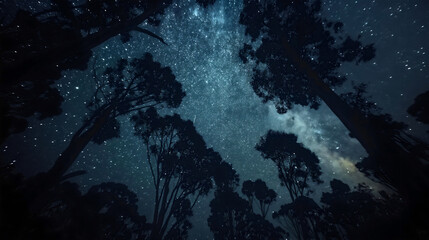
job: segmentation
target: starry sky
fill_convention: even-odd
[[[174,1],[163,17],[161,25],[157,28],[142,25],[163,37],[169,46],[162,45],[158,40],[134,32],[130,42],[122,44],[118,37],[111,39],[95,49],[90,65],[96,59],[96,71],[101,73],[106,66],[113,65],[117,59],[139,57],[148,51],[164,66],[170,66],[187,95],[178,109],[163,110],[164,114],[179,113],[182,118],[191,120],[208,145],[220,153],[224,160],[230,163],[240,176],[241,181],[262,179],[280,195],[276,207],[289,201],[286,191],[281,187],[274,164],[262,158],[254,148],[261,136],[271,129],[297,134],[299,142],[316,153],[320,160],[325,183],[315,187],[315,198],[328,189],[328,182],[335,177],[353,185],[363,181],[376,189],[380,187],[359,173],[353,165],[367,154],[356,140],[349,137],[347,130],[324,103],[319,110],[312,110],[306,107],[296,106],[285,114],[279,116],[272,103],[263,104],[253,91],[250,84],[252,66],[242,64],[238,56],[238,52],[243,43],[249,40],[244,34],[244,28],[238,22],[242,6],[242,1],[219,0],[207,9],[200,8],[193,0]],[[361,34],[363,43],[375,43],[376,57],[370,62],[357,66],[353,64],[345,64],[340,71],[348,77],[348,82],[334,91],[339,93],[351,90],[351,82],[368,84],[368,95],[384,112],[409,125],[408,132],[429,141],[428,127],[418,123],[405,111],[417,95],[429,89],[429,2],[422,0],[360,1],[323,1],[323,14],[327,19],[344,22],[344,31],[355,37]],[[80,126],[87,112],[85,104],[94,90],[91,68],[86,71],[66,71],[57,85],[65,99],[62,115],[42,121],[31,120],[29,130],[13,136],[0,148],[2,156],[14,163],[17,171],[29,176],[48,169],[67,144],[73,134]],[[133,128],[127,117],[121,117],[121,138],[111,140],[101,145],[90,144],[80,156],[72,170],[87,170],[88,174],[74,179],[84,192],[92,185],[107,181],[121,182],[137,193],[141,201],[140,209],[146,216],[150,213],[152,187],[144,158],[144,147],[142,142],[133,135]],[[198,203],[194,212],[192,238],[203,239],[209,231],[205,220],[209,214],[210,196]],[[38,7],[30,4],[23,7]]]

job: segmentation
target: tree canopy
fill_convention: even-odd
[[[202,196],[207,195],[212,188],[215,182],[219,182],[216,176],[220,168],[232,168],[223,161],[219,154],[212,149],[207,147],[201,135],[199,135],[191,121],[183,121],[178,114],[170,116],[161,116],[156,112],[155,108],[150,108],[144,112],[141,111],[132,117],[135,127],[135,134],[141,138],[146,148],[146,160],[149,166],[152,179],[152,183],[155,189],[154,201],[155,205],[152,225],[151,230],[151,239],[162,239],[165,235],[166,239],[175,238],[186,238],[188,229],[191,227],[188,217],[192,216],[192,209]],[[176,221],[170,221],[173,216]]]
[[[299,57],[309,65],[319,75],[323,82],[332,88],[340,85],[347,79],[339,74],[338,70],[343,62],[365,62],[373,59],[375,51],[373,45],[364,45],[357,39],[347,36],[343,32],[343,23],[329,21],[321,17],[321,1],[265,1],[245,0],[243,9],[240,16],[240,23],[245,26],[245,32],[251,39],[250,43],[245,43],[239,53],[240,57],[244,63],[251,61],[255,63],[251,84],[255,92],[264,102],[273,101],[279,113],[285,113],[293,104],[308,105],[313,108],[317,108],[320,103],[319,96],[306,72],[302,72],[297,63],[292,57],[285,54],[285,44],[294,50]]]
[[[269,130],[266,135],[261,138],[259,143],[255,147],[261,154],[263,158],[272,160],[276,165],[281,182],[287,189],[292,200],[293,201],[300,196],[308,195],[311,191],[308,187],[309,180],[317,183],[321,183],[320,177],[321,171],[318,157],[311,151],[306,148],[300,143],[297,142],[297,138],[295,135]]]

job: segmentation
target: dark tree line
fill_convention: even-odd
[[[135,1],[131,3],[122,1],[84,1],[78,6],[67,0],[53,0],[49,9],[34,13],[19,10],[11,23],[1,25],[2,51],[1,59],[2,63],[1,73],[2,77],[0,100],[1,142],[10,134],[22,131],[26,128],[27,121],[25,118],[35,115],[40,119],[57,115],[61,113],[62,98],[52,84],[61,77],[61,71],[73,69],[85,70],[92,55],[91,49],[111,38],[120,35],[123,43],[130,40],[132,30],[144,33],[165,43],[161,37],[139,26],[143,21],[155,26],[160,24],[160,16],[172,1]],[[47,187],[69,177],[85,173],[81,171],[65,175],[76,159],[90,141],[101,143],[113,137],[119,137],[119,124],[116,117],[149,107],[178,107],[185,95],[170,68],[160,66],[149,53],[139,59],[118,61],[117,66],[107,68],[101,77],[97,75],[95,67],[93,71],[96,90],[88,106],[90,113],[80,128],[74,134],[68,146],[60,155],[51,169],[45,174],[39,174],[36,181],[30,180],[30,189],[36,184]],[[200,5],[207,7],[213,1],[198,1]]]
[[[132,118],[136,129],[136,135],[141,137],[146,148],[146,159],[151,173],[152,183],[155,189],[154,202],[155,204],[150,239],[184,239],[187,235],[187,230],[192,226],[187,218],[192,215],[192,210],[197,202],[209,192],[213,187],[215,174],[221,166],[230,167],[230,165],[225,165],[218,153],[207,147],[202,137],[197,132],[191,121],[184,121],[177,115],[161,117],[156,112],[154,108],[150,108],[145,112],[140,112]]]
[[[284,231],[280,228],[275,226],[269,221],[265,217],[264,213],[269,211],[269,206],[275,199],[276,194],[273,190],[269,189],[263,181],[259,179],[254,182],[248,180],[243,183],[242,192],[249,200],[244,199],[237,193],[238,181],[238,175],[233,182],[226,178],[230,182],[228,185],[218,186],[215,192],[215,196],[210,203],[211,214],[207,220],[211,231],[214,235],[214,239],[226,239],[230,240],[235,239],[283,239]],[[260,209],[255,211],[253,207],[254,196],[261,207]],[[236,175],[234,171],[230,176]]]
[[[178,107],[185,94],[182,90],[180,83],[176,81],[174,75],[169,67],[162,67],[160,63],[154,61],[152,55],[148,53],[141,58],[129,60],[122,59],[118,61],[116,67],[108,67],[100,77],[95,76],[96,89],[93,98],[89,101],[88,106],[90,112],[89,116],[84,122],[82,126],[76,131],[67,147],[56,160],[53,167],[43,174],[37,176],[40,180],[42,185],[52,186],[60,181],[74,162],[90,141],[100,144],[109,139],[115,137],[119,137],[120,131],[120,127],[117,117],[129,114],[144,109],[151,107],[163,108],[164,107]]]
[[[172,1],[135,1],[131,2],[119,1],[86,1],[80,5],[76,6],[67,0],[53,0],[49,9],[36,13],[19,10],[12,22],[2,24],[0,31],[0,36],[2,40],[1,67],[1,103],[2,141],[11,134],[25,130],[27,122],[26,118],[35,114],[40,119],[57,115],[61,113],[61,104],[63,100],[56,88],[52,86],[55,81],[61,78],[61,71],[74,69],[85,70],[92,55],[92,49],[113,37],[120,35],[123,42],[130,40],[130,31],[138,31],[163,40],[153,33],[137,26],[145,21],[155,26],[160,23],[159,16]]]
[[[282,227],[286,231],[295,239],[319,239],[320,232],[322,229],[319,225],[321,209],[311,198],[307,197],[311,192],[310,181],[317,185],[321,183],[320,177],[321,173],[319,164],[319,160],[316,155],[301,144],[297,142],[297,137],[294,135],[277,132],[270,130],[260,141],[255,147],[261,154],[264,159],[268,159],[274,162],[277,167],[281,184],[285,187],[291,200],[291,203],[282,205],[279,211],[273,213],[273,218],[277,220]]]
[[[142,199],[153,203],[153,216],[147,218],[139,214],[137,210],[137,196],[124,185],[117,183],[105,183],[94,186],[84,195],[80,193],[77,185],[67,182],[56,184],[40,193],[34,198],[21,188],[23,180],[11,173],[6,168],[2,183],[1,221],[2,235],[8,239],[24,239],[33,237],[43,239],[187,239],[188,231],[192,226],[188,218],[194,214],[193,209],[200,199],[206,196],[215,185],[219,187],[228,186],[230,182],[237,181],[238,177],[230,164],[223,161],[219,154],[212,149],[207,147],[202,137],[196,131],[191,121],[184,121],[177,115],[163,117],[157,114],[156,109],[152,107],[145,111],[140,111],[131,118],[135,124],[135,133],[142,141],[142,145],[146,146],[145,165],[150,171],[154,190],[153,199]],[[7,208],[14,205],[17,208]]]
[[[106,68],[101,74],[92,69],[96,88],[88,106],[88,116],[50,170],[27,180],[12,173],[9,165],[0,165],[0,233],[7,239],[186,239],[192,226],[190,219],[196,213],[193,207],[213,190],[214,196],[210,203],[210,217],[206,220],[215,239],[362,239],[427,238],[428,232],[429,195],[427,178],[428,144],[404,132],[405,125],[392,120],[390,115],[375,114],[374,104],[365,97],[366,85],[355,85],[354,92],[338,95],[331,89],[344,83],[346,79],[337,72],[343,62],[363,63],[375,58],[375,50],[372,44],[367,45],[343,33],[343,23],[330,21],[320,17],[321,1],[261,1],[245,0],[240,20],[252,40],[244,45],[238,54],[244,63],[254,62],[252,85],[255,92],[264,102],[273,101],[279,113],[285,113],[294,103],[318,109],[321,100],[326,103],[367,151],[369,156],[356,165],[359,169],[373,179],[381,182],[393,190],[393,195],[383,192],[373,193],[367,185],[360,184],[353,190],[346,184],[337,179],[330,181],[331,191],[323,193],[320,203],[312,198],[313,188],[322,182],[318,156],[298,142],[295,135],[269,130],[255,147],[265,159],[270,161],[277,167],[279,180],[290,200],[278,209],[271,210],[278,195],[261,179],[243,181],[240,194],[238,174],[218,153],[208,147],[191,122],[183,120],[178,115],[162,116],[157,113],[158,109],[178,107],[185,95],[170,68],[161,66],[148,52],[140,58],[130,60],[120,59],[115,66]],[[155,26],[160,23],[160,16],[172,1],[82,1],[80,5],[73,5],[69,0],[52,0],[51,7],[35,14],[20,10],[12,21],[0,26],[0,36],[2,40],[0,98],[1,129],[0,143],[11,134],[25,130],[27,118],[34,115],[41,119],[61,114],[62,97],[52,85],[61,77],[61,70],[85,70],[92,55],[92,48],[118,35],[123,43],[129,41],[133,31],[149,35],[166,44],[162,37],[138,26],[145,21]],[[145,165],[149,170],[154,192],[153,199],[141,199],[153,202],[153,215],[148,217],[140,215],[137,210],[138,196],[121,183],[104,183],[91,187],[87,193],[81,193],[77,185],[66,180],[85,171],[67,172],[90,141],[100,144],[114,137],[120,137],[120,126],[117,116],[132,115],[136,135],[146,148]],[[429,94],[425,92],[417,97],[408,112],[421,122],[427,123],[427,101]],[[215,0],[196,0],[203,8],[213,4]]]
[[[347,79],[337,72],[343,62],[353,62],[357,64],[371,60],[375,55],[374,45],[364,45],[359,39],[354,39],[343,33],[343,23],[330,21],[321,17],[321,1],[263,1],[245,0],[243,10],[240,16],[240,23],[246,27],[245,32],[252,40],[244,45],[238,54],[244,63],[251,62],[255,64],[251,83],[255,92],[264,102],[273,101],[279,113],[285,113],[294,103],[317,109],[322,99],[365,149],[369,155],[358,167],[374,180],[382,182],[396,191],[408,201],[404,210],[410,222],[410,234],[418,234],[428,228],[429,222],[425,216],[429,213],[429,188],[427,144],[405,133],[398,123],[392,121],[389,115],[374,115],[351,106],[331,89],[340,85]],[[424,119],[424,93],[408,111],[420,119]]]
[[[92,49],[117,36],[124,44],[130,40],[132,32],[145,34],[158,40],[163,44],[167,44],[160,36],[140,26],[143,22],[158,27],[162,14],[172,4],[171,0],[110,1],[97,0],[83,1],[77,4],[70,0],[50,0],[50,7],[39,12],[33,12],[18,10],[12,22],[3,22],[0,26],[1,51],[0,56],[0,76],[2,80],[0,84],[0,122],[1,127],[0,144],[10,135],[24,131],[28,123],[26,119],[34,115],[39,119],[55,116],[62,113],[61,105],[64,100],[53,84],[62,77],[61,72],[65,70],[86,70],[92,54]],[[198,0],[197,3],[205,7],[213,4],[214,0]]]

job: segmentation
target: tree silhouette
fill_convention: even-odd
[[[378,146],[383,155],[377,159],[372,154],[357,164],[359,169],[375,181],[382,182],[383,184],[392,188],[398,188],[404,173],[403,159],[416,159],[423,162],[428,161],[429,157],[429,145],[420,139],[406,132],[407,126],[405,123],[394,121],[391,115],[379,113],[382,110],[375,105],[366,94],[367,84],[354,85],[354,92],[349,92],[341,95],[344,101],[351,107],[355,109],[360,109],[365,116],[379,135],[384,137],[385,139],[379,142]],[[410,161],[407,165],[413,165],[415,161]],[[425,166],[420,169],[424,171]]]
[[[290,203],[282,205],[279,211],[273,213],[273,218],[277,220],[283,228],[291,231],[295,239],[320,239],[324,238],[329,239],[336,239],[338,238],[337,234],[330,224],[328,224],[324,218],[324,212],[313,199],[305,196],[300,196]]]
[[[429,100],[429,91],[426,91],[415,98],[414,102],[407,110],[408,113],[417,118],[416,119],[416,120],[426,124],[429,124],[429,108],[428,104]]]
[[[320,177],[321,173],[319,164],[319,160],[316,155],[301,144],[297,142],[297,138],[295,135],[269,130],[266,135],[261,138],[259,143],[255,147],[261,154],[264,159],[271,159],[277,166],[281,183],[287,189],[292,201],[298,198],[298,197],[308,195],[311,191],[308,186],[309,181],[311,180],[316,183],[321,183]]]
[[[309,181],[319,184],[322,182],[320,179],[321,172],[318,159],[316,155],[301,144],[297,142],[297,138],[295,135],[269,130],[266,135],[262,137],[260,141],[255,147],[261,154],[264,159],[271,159],[277,166],[281,183],[287,190],[291,199],[291,203],[282,205],[280,210],[272,214],[273,218],[277,220],[286,231],[291,231],[295,239],[307,239],[312,238],[319,239],[323,236],[327,236],[334,237],[336,233],[328,223],[324,220],[324,215],[323,211],[311,198],[307,197],[312,191],[309,187]]]
[[[253,212],[250,202],[247,201],[239,196],[235,190],[239,184],[239,176],[230,164],[224,162],[212,168],[214,172],[214,178],[216,185],[215,197],[210,203],[211,213],[207,221],[210,228],[214,235],[214,239],[226,239],[230,240],[235,239],[282,239],[283,231],[280,229],[275,227],[262,216]],[[267,199],[271,196],[258,196],[262,199]],[[261,185],[266,186],[265,182],[261,181]],[[264,194],[270,194],[270,191],[265,191]]]
[[[35,115],[40,119],[61,114],[61,104],[63,100],[58,91],[51,85],[62,77],[61,72],[65,70],[85,70],[92,53],[91,49],[117,35],[122,34],[122,41],[129,40],[131,31],[138,31],[159,39],[163,41],[160,37],[145,29],[138,27],[139,24],[147,20],[149,24],[159,24],[158,16],[172,1],[166,1],[153,4],[145,1],[135,1],[131,2],[119,1],[86,1],[80,5],[76,6],[67,0],[53,0],[50,8],[38,13],[34,13],[19,10],[11,23],[0,25],[0,37],[2,41],[2,51],[0,55],[0,63],[2,67],[0,74],[2,79],[0,84],[1,98],[1,142],[11,134],[25,130],[27,122],[25,118]]]
[[[211,230],[214,234],[214,239],[225,239],[229,240],[236,239],[265,239],[267,240],[282,239],[283,231],[279,228],[274,226],[260,215],[254,213],[251,208],[248,201],[242,198],[231,188],[218,188],[215,193],[215,198],[210,202],[211,214],[208,219],[208,224]]]
[[[363,83],[356,84],[352,82],[353,87],[353,91],[341,94],[340,96],[345,103],[352,108],[357,111],[360,111],[367,118],[380,112],[381,110],[375,103],[371,101],[371,99],[367,94],[367,84]]]
[[[7,192],[3,192],[4,182],[1,182],[2,193],[7,193],[0,203],[1,211],[0,225],[1,231],[0,236],[5,239],[59,239],[63,240],[80,239],[134,239],[146,239],[149,227],[144,216],[140,216],[137,210],[137,199],[135,194],[129,190],[125,185],[111,182],[93,186],[84,196],[80,193],[77,183],[64,182],[55,186],[48,191],[44,191],[41,197],[35,199],[28,195],[19,188],[19,183]],[[7,217],[8,224],[4,221],[3,217]],[[35,204],[40,205],[34,209]]]
[[[329,222],[336,225],[337,230],[342,233],[343,238],[354,239],[378,239],[383,238],[387,239],[400,238],[410,238],[405,236],[403,231],[404,227],[404,217],[399,210],[403,207],[404,201],[394,195],[389,196],[386,192],[380,192],[381,197],[377,199],[367,185],[363,184],[359,184],[353,192],[347,184],[346,184],[337,179],[333,179],[330,183],[332,191],[330,194],[326,192],[322,194],[321,202],[327,206],[324,211],[328,213]]]
[[[409,205],[416,218],[416,222],[424,222],[428,224],[419,231],[429,226],[429,221],[421,221],[428,209],[423,202],[429,201],[429,181],[427,160],[420,159],[421,153],[416,157],[415,152],[403,148],[401,141],[397,141],[398,135],[389,135],[378,120],[383,117],[368,117],[358,109],[351,107],[331,89],[342,84],[346,80],[337,71],[343,62],[365,62],[370,60],[375,56],[373,45],[363,45],[359,39],[355,40],[343,34],[341,22],[331,22],[321,17],[321,1],[260,1],[246,0],[240,18],[240,23],[246,26],[246,34],[251,37],[251,44],[245,44],[238,54],[244,63],[250,61],[255,64],[253,72],[252,86],[256,94],[262,98],[264,102],[273,101],[279,113],[285,113],[294,103],[315,108],[319,106],[319,98],[323,100],[327,105],[365,149],[369,155],[367,162],[374,167],[374,174],[379,176],[383,175],[387,182],[409,200]],[[416,210],[420,208],[426,211]]]
[[[159,16],[170,5],[172,1],[138,1],[128,2],[111,0],[107,1],[84,1],[78,6],[67,0],[53,0],[50,8],[37,13],[26,12],[21,10],[13,23],[4,26],[3,36],[6,43],[4,55],[8,57],[4,59],[3,75],[10,81],[27,78],[37,70],[49,68],[56,74],[65,69],[73,69],[77,66],[85,68],[91,54],[91,49],[111,38],[121,34],[124,42],[130,39],[130,32],[134,31],[141,32],[162,39],[149,31],[138,26],[145,21],[154,26],[160,23]],[[55,29],[60,30],[65,33],[57,36],[47,35]],[[44,29],[43,26],[50,26]],[[27,27],[31,29],[21,29]]]
[[[54,165],[45,175],[41,175],[42,179],[46,184],[51,185],[59,181],[71,166],[81,152],[92,139],[97,143],[101,143],[108,139],[119,135],[119,125],[116,119],[119,116],[126,115],[133,112],[155,106],[159,108],[166,107],[178,107],[185,94],[182,90],[181,84],[175,80],[175,77],[169,67],[162,67],[160,63],[154,61],[151,54],[147,53],[142,57],[130,60],[120,59],[115,67],[108,67],[104,72],[104,76],[100,79],[96,77],[96,90],[93,97],[88,104],[90,111],[90,117],[84,121],[83,125],[75,132],[68,146],[57,159]]]
[[[41,119],[61,114],[61,105],[63,98],[59,95],[59,91],[52,86],[54,82],[62,77],[61,72],[65,70],[85,70],[92,55],[92,49],[112,38],[119,35],[122,42],[129,42],[132,32],[145,34],[167,44],[160,36],[140,26],[143,22],[156,27],[160,22],[160,15],[164,14],[166,8],[171,5],[172,0],[124,1],[109,0],[105,1],[99,0],[81,1],[76,5],[72,0],[52,0],[49,8],[37,13],[19,10],[12,22],[0,24],[0,39],[2,39],[2,50],[0,54],[0,76],[2,80],[0,84],[0,127],[0,144],[11,134],[24,131],[27,125],[26,118],[35,115]],[[215,1],[197,0],[201,6],[206,7]]]
[[[321,202],[328,205],[327,211],[331,214],[333,223],[343,226],[349,235],[357,234],[361,231],[360,226],[362,226],[374,212],[376,209],[375,202],[370,194],[364,191],[352,193],[350,187],[346,184],[337,179],[335,179],[330,182],[332,193],[323,193],[321,200]]]
[[[253,72],[252,86],[256,94],[262,98],[264,102],[273,101],[281,114],[291,108],[292,104],[309,105],[313,108],[319,107],[319,96],[323,99],[331,109],[335,108],[325,98],[328,93],[322,94],[322,85],[330,88],[341,85],[346,79],[338,75],[338,70],[342,62],[357,62],[368,61],[374,57],[374,49],[372,45],[363,46],[361,42],[342,35],[342,22],[331,22],[320,17],[321,1],[260,1],[246,0],[240,18],[240,23],[246,27],[246,34],[251,37],[252,43],[261,40],[262,42],[256,50],[250,44],[245,44],[240,51],[240,57],[245,63],[251,60],[256,62]],[[285,56],[284,43],[296,50],[297,54],[320,76],[320,83],[316,83],[304,73],[299,71],[299,65],[289,56]],[[333,43],[337,40],[337,44]]]
[[[372,45],[363,45],[359,40],[355,40],[343,33],[341,22],[332,22],[322,18],[320,14],[321,8],[321,1],[261,1],[246,0],[240,18],[240,23],[246,26],[246,34],[251,37],[251,44],[245,44],[238,54],[244,63],[251,61],[256,63],[253,69],[253,77],[251,83],[256,94],[262,98],[264,102],[273,101],[279,113],[284,113],[295,104],[307,106],[317,109],[320,104],[319,98],[323,100],[370,154],[378,152],[376,137],[369,122],[361,112],[350,107],[331,89],[342,84],[347,79],[337,72],[343,62],[365,62],[371,60],[374,56],[374,49]],[[261,39],[261,43],[255,51],[253,46]]]
[[[358,63],[371,60],[374,56],[374,49],[372,45],[364,46],[359,40],[355,40],[343,34],[341,22],[332,22],[320,17],[321,1],[286,1],[262,2],[247,0],[240,17],[240,23],[246,26],[246,34],[252,37],[252,42],[260,41],[257,39],[262,38],[262,42],[256,50],[249,44],[244,45],[239,54],[243,62],[252,61],[256,63],[253,72],[252,86],[256,94],[262,98],[264,102],[273,101],[279,113],[284,113],[295,104],[307,106],[317,109],[320,104],[319,98],[323,100],[369,153],[378,153],[376,137],[369,122],[361,112],[348,106],[331,88],[341,85],[346,79],[337,72],[343,62],[354,62]]]
[[[158,239],[167,238],[182,239],[186,237],[188,229],[192,226],[187,218],[192,215],[192,209],[202,196],[207,195],[212,188],[215,175],[215,170],[222,166],[222,160],[219,154],[212,149],[207,147],[202,137],[197,132],[191,121],[183,121],[177,114],[163,117],[159,116],[154,108],[150,108],[145,112],[139,111],[132,119],[135,124],[136,135],[141,137],[146,147],[146,159],[150,169],[155,190],[154,211],[150,239]]]
[[[84,196],[84,200],[94,212],[98,213],[99,231],[103,233],[103,239],[121,239],[126,240],[135,238],[136,239],[145,239],[148,235],[150,227],[144,216],[139,215],[137,208],[138,199],[135,193],[130,191],[124,184],[109,182],[91,187],[88,192]]]
[[[380,182],[389,187],[395,192],[398,192],[403,198],[407,200],[407,205],[399,201],[392,197],[385,201],[384,206],[388,206],[387,212],[395,212],[394,209],[402,209],[402,222],[408,222],[411,226],[407,231],[410,236],[414,234],[420,234],[426,230],[429,225],[429,221],[425,220],[425,212],[429,212],[429,208],[424,204],[429,198],[428,186],[429,182],[426,176],[429,171],[425,164],[429,158],[429,145],[420,139],[410,134],[406,131],[407,125],[401,122],[394,121],[391,115],[387,114],[380,114],[380,109],[376,107],[374,103],[365,96],[366,90],[366,86],[362,84],[354,87],[355,92],[346,93],[341,96],[352,108],[360,108],[370,122],[373,128],[383,140],[378,142],[379,151],[378,155],[371,154],[360,162],[355,166],[368,177],[377,182]],[[380,231],[371,231],[375,234],[387,234]],[[394,226],[390,228],[402,229]],[[385,222],[393,222],[389,221],[382,220]],[[384,215],[384,219],[388,218]]]
[[[255,182],[248,180],[243,182],[242,192],[247,198],[250,205],[253,211],[254,202],[259,209],[261,216],[265,219],[268,212],[271,204],[276,200],[277,195],[274,190],[268,188],[265,182],[258,178]],[[258,203],[255,202],[255,197]]]

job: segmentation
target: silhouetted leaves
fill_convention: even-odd
[[[243,182],[242,192],[248,199],[250,205],[253,211],[254,200],[256,200],[255,204],[259,210],[262,217],[265,218],[269,210],[270,204],[276,200],[277,194],[274,190],[268,188],[265,182],[258,178],[255,182],[248,180]]]
[[[380,192],[382,199],[376,199],[367,185],[363,184],[359,184],[355,190],[351,191],[350,187],[346,184],[337,179],[333,179],[330,183],[332,191],[331,193],[323,193],[321,202],[328,206],[324,209],[328,214],[328,218],[329,222],[336,225],[338,230],[343,235],[347,235],[347,239],[377,239],[384,238],[388,239],[395,238],[406,238],[402,236],[403,227],[400,222],[400,213],[403,202],[395,196],[389,196],[384,192]]]
[[[413,104],[407,109],[408,113],[417,118],[416,119],[416,120],[426,124],[429,124],[429,91],[428,91],[421,94],[416,97]]]
[[[273,101],[279,113],[285,113],[293,104],[308,105],[313,108],[317,108],[320,103],[317,95],[311,88],[310,78],[296,66],[297,62],[285,55],[284,42],[288,43],[297,53],[320,77],[331,88],[342,84],[346,79],[337,72],[342,62],[365,62],[373,59],[375,51],[373,45],[364,46],[359,40],[354,40],[348,36],[342,41],[342,23],[329,21],[321,17],[321,1],[266,1],[246,0],[240,16],[240,23],[246,27],[245,31],[251,38],[251,44],[245,43],[240,51],[239,56],[245,64],[250,58],[257,63],[253,70],[253,76],[251,84],[255,92],[264,102]],[[255,44],[261,40],[261,44]]]
[[[352,108],[361,112],[364,116],[368,118],[371,115],[373,115],[377,113],[381,110],[374,102],[373,103],[367,95],[366,97],[367,91],[367,84],[362,83],[355,85],[352,81],[353,87],[354,92],[348,92],[340,95],[344,102]]]
[[[1,138],[5,138],[11,134],[18,132],[25,128],[26,124],[13,124],[15,119],[22,121],[36,113],[41,118],[54,116],[61,113],[61,106],[63,99],[52,85],[57,80],[62,77],[61,72],[65,70],[85,70],[92,53],[91,49],[101,44],[112,37],[121,34],[124,43],[131,38],[130,31],[137,31],[163,41],[161,37],[145,29],[137,28],[138,25],[146,20],[149,24],[156,25],[160,23],[159,16],[171,4],[170,0],[160,3],[149,1],[102,1],[98,0],[84,1],[76,5],[72,1],[64,0],[53,0],[50,8],[37,13],[19,10],[12,22],[0,26],[0,37],[2,41],[2,50],[0,55],[1,73],[1,100],[7,107],[2,109],[1,125],[3,129]],[[7,130],[9,126],[13,130]]]
[[[300,196],[288,204],[282,205],[279,211],[273,213],[273,218],[278,220],[281,225],[286,229],[292,232],[294,238],[299,239],[320,239],[326,229],[327,224],[324,224],[323,213],[322,209],[315,203],[313,199],[304,196]]]
[[[215,193],[215,198],[210,202],[211,214],[208,220],[209,226],[214,235],[214,239],[225,239],[229,240],[236,239],[282,239],[283,230],[275,227],[261,216],[253,213],[247,201],[242,198],[230,188],[226,188],[224,189],[218,189]]]
[[[119,137],[119,133],[120,127],[116,117],[152,107],[162,108],[163,107],[178,107],[185,95],[179,82],[177,82],[174,75],[169,67],[162,67],[159,62],[154,61],[151,54],[147,53],[142,57],[129,60],[123,59],[119,59],[115,67],[107,67],[103,73],[103,77],[98,77],[94,71],[94,77],[96,89],[92,98],[88,103],[88,107],[90,111],[89,118],[85,120],[81,128],[75,132],[69,145],[57,160],[52,168],[49,170],[46,184],[52,184],[59,180],[71,166],[79,154],[91,140],[99,144],[113,137]]]
[[[146,160],[152,176],[152,182],[155,189],[154,216],[150,235],[152,239],[160,239],[164,237],[174,239],[187,237],[187,230],[191,227],[188,218],[192,214],[192,210],[200,197],[207,195],[212,188],[214,182],[222,186],[233,184],[237,177],[231,166],[223,161],[218,153],[207,147],[202,137],[196,130],[191,121],[184,121],[176,114],[172,116],[160,116],[153,107],[144,112],[140,111],[131,118],[135,124],[135,134],[143,139],[143,142],[146,146]],[[225,171],[223,174],[217,171]],[[170,218],[174,216],[174,222]]]
[[[297,197],[309,194],[311,191],[308,187],[308,181],[311,180],[316,183],[321,183],[320,177],[321,173],[319,164],[319,160],[315,154],[306,148],[301,143],[297,143],[297,137],[294,135],[270,130],[266,135],[262,137],[260,141],[255,147],[261,154],[263,158],[272,160],[276,165],[278,169],[281,182],[287,189],[292,200],[296,199]]]

